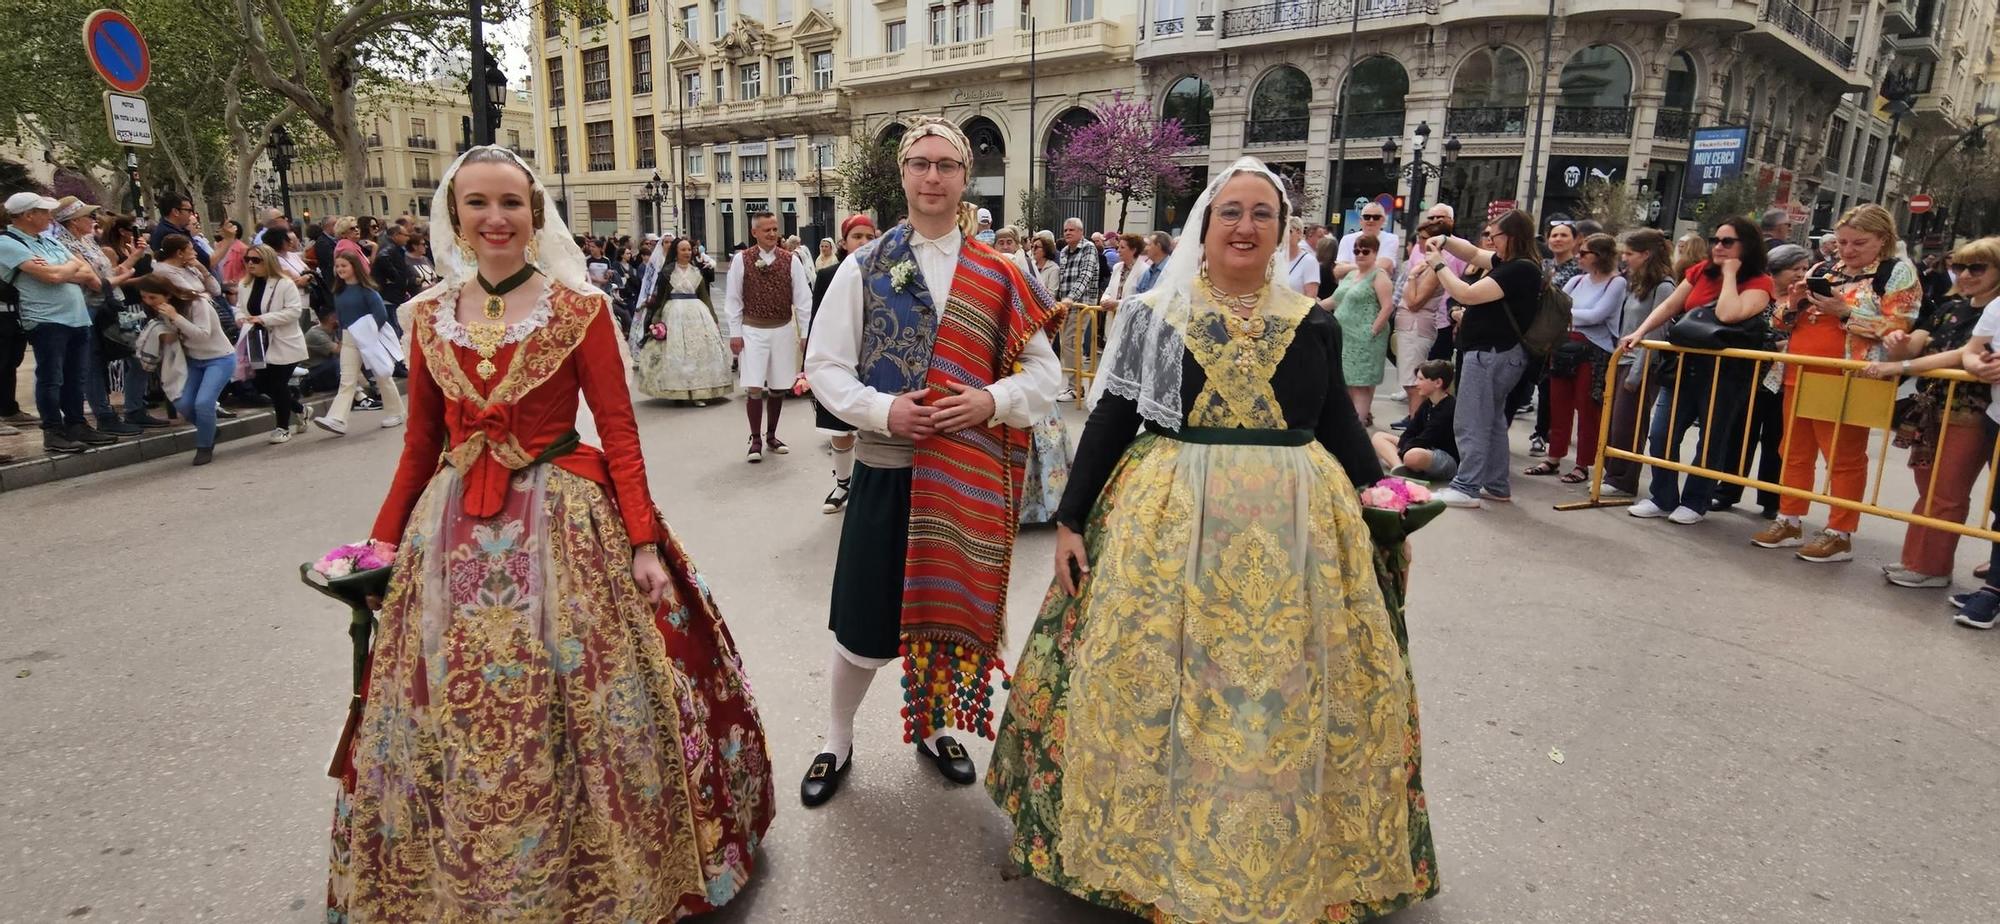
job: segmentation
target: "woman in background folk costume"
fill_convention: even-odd
[[[1024,525],[1052,523],[1068,480],[1072,443],[1058,403],[1049,415],[1030,429],[1029,449],[1020,502],[1019,522]],[[1040,287],[1040,281],[1030,267],[1026,255],[1020,248],[1021,233],[1010,225],[995,232],[994,247],[1019,269],[1029,286]],[[1043,298],[1052,300],[1044,289]]]
[[[329,895],[332,922],[661,922],[721,906],[743,888],[774,810],[765,741],[737,653],[710,595],[651,501],[609,298],[586,283],[582,255],[527,166],[503,147],[468,150],[443,176],[432,213],[449,216],[452,235],[436,256],[444,282],[415,299],[409,425],[404,454],[371,536],[395,563],[368,669],[364,710],[333,770],[342,781],[335,817]],[[577,442],[579,396],[588,401],[605,451]]]
[[[1190,213],[1195,218],[1154,289],[1120,310],[1096,384],[1095,403],[1058,517],[1056,580],[1020,660],[986,785],[1016,826],[1011,858],[1023,871],[1093,902],[1164,921],[1353,921],[1387,913],[1436,893],[1436,872],[1419,780],[1415,699],[1397,628],[1401,574],[1385,574],[1356,492],[1382,476],[1343,382],[1340,328],[1332,316],[1283,284],[1276,252],[1288,217],[1280,178],[1249,157],[1214,179]]]
[[[649,397],[693,402],[697,407],[727,396],[736,386],[710,301],[713,269],[699,265],[691,238],[670,238],[661,243],[668,255],[662,277],[641,320],[640,344],[637,357],[639,389]]]

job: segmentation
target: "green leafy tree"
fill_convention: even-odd
[[[1589,179],[1579,189],[1580,201],[1576,217],[1595,220],[1603,226],[1606,233],[1616,236],[1641,221],[1639,210],[1644,207],[1635,192],[1623,182],[1609,182],[1599,179]]]
[[[1053,230],[1059,226],[1062,220],[1058,215],[1056,201],[1051,191],[1046,186],[1030,189],[1023,189],[1018,197],[1023,228],[1030,236],[1041,229]]]
[[[835,170],[841,199],[852,209],[872,212],[879,227],[885,228],[907,214],[907,204],[902,184],[901,170],[896,158],[896,147],[893,141],[857,136],[850,141],[848,157]]]
[[[1714,191],[1696,200],[1693,205],[1697,230],[1704,236],[1708,235],[1723,221],[1735,216],[1755,216],[1770,204],[1766,193],[1761,190],[1755,178],[1748,175],[1740,175],[1717,185]]]

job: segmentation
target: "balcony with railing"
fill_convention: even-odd
[[[649,9],[649,0],[628,0],[628,16],[642,16],[648,13]]]
[[[1619,137],[1628,136],[1631,131],[1633,111],[1630,107],[1556,106],[1554,135]]]
[[[380,135],[375,133],[371,133],[364,138],[365,146],[369,148],[378,148],[382,147],[382,139]]]
[[[378,177],[368,177],[365,181],[366,188],[382,188],[386,186],[385,179]]]
[[[414,188],[420,191],[434,191],[439,182],[434,178],[427,177],[418,177],[413,184]]]
[[[1685,143],[1690,141],[1697,117],[1695,113],[1684,109],[1662,108],[1657,114],[1653,135],[1655,139]]]
[[[604,172],[616,170],[615,155],[606,152],[590,153],[587,164],[587,172]]]
[[[1525,136],[1528,109],[1524,106],[1488,106],[1484,107],[1452,107],[1447,110],[1446,135],[1489,136]]]
[[[1395,137],[1401,134],[1404,124],[1405,111],[1401,110],[1361,112],[1349,113],[1346,119],[1344,132],[1347,139],[1387,137]]]
[[[777,176],[779,181],[792,181],[796,180],[797,170],[790,168],[782,168],[777,171]]]
[[[1245,138],[1246,144],[1303,144],[1307,139],[1310,119],[1303,117],[1298,118],[1252,119],[1246,123]]]
[[[685,141],[692,143],[726,143],[742,137],[778,137],[843,133],[850,123],[850,103],[844,93],[831,89],[780,96],[766,96],[755,99],[712,103],[686,112],[684,125],[677,129]]]
[[[715,178],[717,183],[734,183],[734,176],[732,171],[725,170],[721,170],[716,173]]]
[[[512,150],[524,160],[532,163],[537,152],[532,148],[525,148],[517,146],[510,146]]]
[[[741,173],[741,180],[746,183],[764,182],[769,179],[768,174],[763,171],[752,171],[746,170]]]
[[[1152,24],[1152,34],[1155,39],[1177,36],[1183,34],[1185,20],[1182,16],[1168,19],[1158,20]]]
[[[1095,19],[1038,29],[1032,34],[1026,29],[1006,28],[982,38],[939,45],[908,47],[904,51],[849,60],[842,82],[851,87],[906,82],[915,71],[930,76],[943,71],[960,80],[989,72],[1025,68],[1032,52],[1042,67],[1070,68],[1099,64],[1129,64],[1131,37],[1116,19]]]
[[[435,150],[439,147],[437,140],[420,134],[410,135],[407,141],[407,146],[411,148],[430,150]]]
[[[1430,15],[1439,12],[1438,0],[1266,0],[1222,12],[1221,33],[1223,38],[1305,30],[1401,17]]]
[[[1771,25],[1844,71],[1853,69],[1856,55],[1854,49],[1805,9],[1788,0],[1764,0],[1759,17],[1760,21]]]
[[[653,75],[649,72],[642,72],[635,75],[632,92],[636,94],[650,94],[653,90]]]

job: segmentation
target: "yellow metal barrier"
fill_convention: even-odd
[[[1104,351],[1098,344],[1100,331],[1109,323],[1110,313],[1100,305],[1063,302],[1070,314],[1066,317],[1058,342],[1064,379],[1075,392],[1077,406],[1083,406],[1096,374],[1097,365]]]
[[[1615,351],[1608,368],[1615,381],[1607,382],[1600,420],[1598,462],[1593,468],[1589,500],[1555,505],[1561,511],[1630,505],[1632,498],[1604,498],[1605,461],[1615,459],[1648,465],[1790,497],[2000,543],[2000,532],[1988,527],[1939,520],[1927,514],[1936,500],[1935,483],[1940,466],[1932,466],[1924,492],[1924,511],[1903,511],[1878,505],[1888,455],[1896,382],[1859,376],[1866,362],[1752,350],[1702,350],[1649,340],[1642,344],[1648,351],[1744,360],[1753,363],[1736,466],[1745,476],[1695,464],[1709,457],[1708,444],[1721,376],[1711,372],[1706,396],[1692,396],[1707,403],[1691,462],[1673,461],[1644,452],[1651,430],[1652,401],[1639,409],[1631,447],[1610,445],[1618,363],[1624,351]],[[1749,477],[1750,433],[1748,426],[1760,381],[1775,363],[1829,374],[1801,374],[1788,399],[1796,416],[1864,427],[1882,435],[1863,500],[1833,497],[1831,459],[1839,447],[1839,429],[1828,448],[1823,482],[1816,473],[1813,489],[1797,488]],[[1913,377],[1948,381],[1943,403],[1946,421],[1960,387],[1990,387],[1961,369],[1914,373]],[[1676,363],[1668,397],[1671,420],[1682,402],[1682,364]],[[1990,491],[1969,522],[1983,525],[1992,519]],[[1956,428],[1943,427],[1932,456],[1939,459]],[[1642,369],[1638,396],[1647,396],[1651,370],[1650,352]],[[2000,472],[2000,442],[1988,456],[1988,473]],[[1778,453],[1783,459],[1794,429],[1786,421]]]

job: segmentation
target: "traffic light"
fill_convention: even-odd
[[[1398,212],[1405,210],[1406,196],[1398,195],[1393,197],[1393,209]]]

